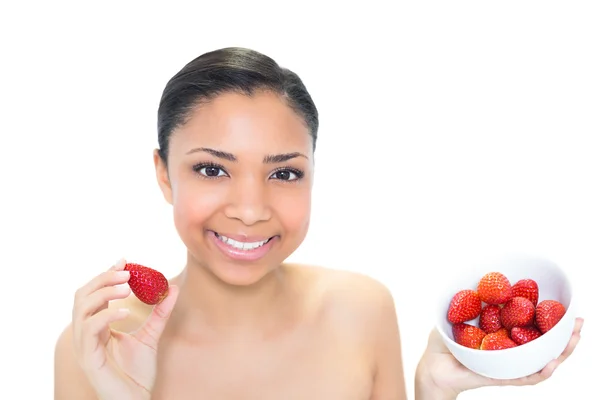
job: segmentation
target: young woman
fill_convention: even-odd
[[[55,365],[55,400],[219,399],[294,400],[376,400],[407,399],[400,338],[392,295],[382,284],[363,275],[283,262],[302,244],[309,226],[314,153],[318,128],[318,111],[299,77],[258,52],[240,48],[228,48],[207,53],[190,62],[167,83],[158,110],[158,148],[154,154],[156,178],[166,201],[172,204],[176,229],[187,248],[187,262],[181,273],[171,279],[169,296],[155,307],[146,306],[130,293],[123,259],[76,291],[72,321],[57,341]],[[478,376],[465,369],[449,354],[434,330],[414,377],[417,400],[454,399],[462,391],[486,385],[534,384],[550,376],[555,367],[575,349],[581,326],[580,320],[564,355],[547,366],[541,373],[518,381],[500,382]]]

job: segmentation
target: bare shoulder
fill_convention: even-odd
[[[328,315],[335,315],[337,319],[341,317],[350,318],[356,323],[362,324],[375,323],[382,318],[389,318],[392,313],[395,319],[395,308],[393,295],[389,289],[383,282],[364,274],[351,271],[331,269],[326,267],[307,265],[294,265],[307,276],[305,285],[311,288],[310,292],[318,299],[323,312]]]
[[[336,330],[345,335],[360,335],[360,342],[366,346],[373,374],[373,383],[371,399],[406,399],[406,390],[400,333],[394,298],[388,287],[376,279],[360,273],[336,270],[319,267],[304,266],[321,300],[322,310],[328,330]]]
[[[334,304],[341,302],[346,305],[349,299],[352,306],[361,308],[364,307],[371,308],[393,300],[391,292],[384,283],[368,275],[352,271],[332,269],[318,266],[303,266],[313,274],[316,282],[318,282],[318,288],[323,291],[324,299],[327,303]]]

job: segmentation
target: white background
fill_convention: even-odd
[[[600,266],[599,119],[600,102],[599,13],[593,2],[453,2],[362,2],[360,6],[308,6],[307,2],[210,6],[203,2],[178,3],[122,2],[37,2],[3,5],[0,11],[1,55],[0,94],[2,123],[0,222],[3,281],[2,362],[10,371],[0,376],[1,389],[17,391],[3,399],[52,398],[54,344],[62,328],[69,322],[73,291],[122,256],[148,264],[172,276],[182,268],[186,252],[173,227],[170,208],[162,198],[154,178],[152,150],[156,145],[156,108],[165,82],[188,61],[207,50],[238,45],[260,50],[301,75],[321,112],[312,223],[307,241],[292,258],[296,261],[364,272],[385,282],[396,297],[410,397],[414,372],[433,322],[437,289],[468,265],[465,261],[507,252],[522,251],[550,258],[565,267],[581,300],[581,314],[586,320],[580,347],[549,381],[531,388],[488,388],[464,394],[459,399],[532,399],[596,396],[584,391],[597,390],[598,336],[597,281],[590,277]]]

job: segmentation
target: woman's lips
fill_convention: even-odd
[[[209,236],[217,248],[227,257],[237,261],[257,261],[266,255],[272,247],[278,236],[268,237],[270,238],[238,235],[233,235],[229,236],[212,231],[209,231]]]

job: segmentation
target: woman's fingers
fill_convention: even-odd
[[[82,349],[89,352],[97,349],[96,337],[107,331],[110,323],[126,318],[130,312],[127,308],[108,308],[99,312],[93,316],[85,320],[82,325],[82,342],[83,346]],[[99,343],[98,344],[103,345],[106,343]]]
[[[121,260],[107,271],[101,273],[77,290],[75,294],[75,301],[83,299],[99,289],[106,286],[119,284],[127,282],[129,278],[129,271],[123,271],[124,265],[124,260]]]
[[[141,342],[152,348],[156,349],[157,344],[169,318],[176,302],[179,293],[179,289],[176,285],[171,285],[167,296],[162,302],[154,307],[150,315],[146,321],[133,335]]]
[[[82,324],[81,331],[81,354],[86,363],[90,363],[89,367],[99,368],[103,366],[97,362],[104,360],[104,347],[109,337],[109,332],[108,328],[110,323],[126,318],[129,314],[129,309],[117,309],[109,308],[101,311],[85,320]]]
[[[567,346],[564,351],[558,358],[559,363],[561,363],[565,360],[572,354],[576,347],[579,342],[581,336],[580,336],[584,320],[581,318],[577,318],[576,321],[573,333],[569,342]]]
[[[115,321],[126,318],[129,314],[128,310],[108,308],[108,304],[112,300],[125,298],[131,293],[130,288],[124,284],[129,280],[129,272],[123,270],[125,263],[121,260],[108,270],[98,275],[76,291],[72,315],[72,322],[75,345],[78,351],[80,362],[87,367],[91,365],[98,368],[105,362],[104,347],[109,337],[109,324]]]
[[[84,319],[102,309],[106,309],[110,300],[124,298],[129,295],[130,289],[126,286],[116,286],[127,282],[129,278],[129,271],[113,271],[109,270],[99,275],[87,284],[78,290],[75,296],[72,317],[75,332],[79,332],[79,326]],[[96,290],[90,291],[93,287]]]
[[[75,318],[80,319],[84,319],[93,315],[103,309],[106,309],[109,301],[128,297],[132,290],[127,285],[122,285],[120,286],[109,286],[101,288],[91,294],[86,298],[81,301],[76,310]]]

